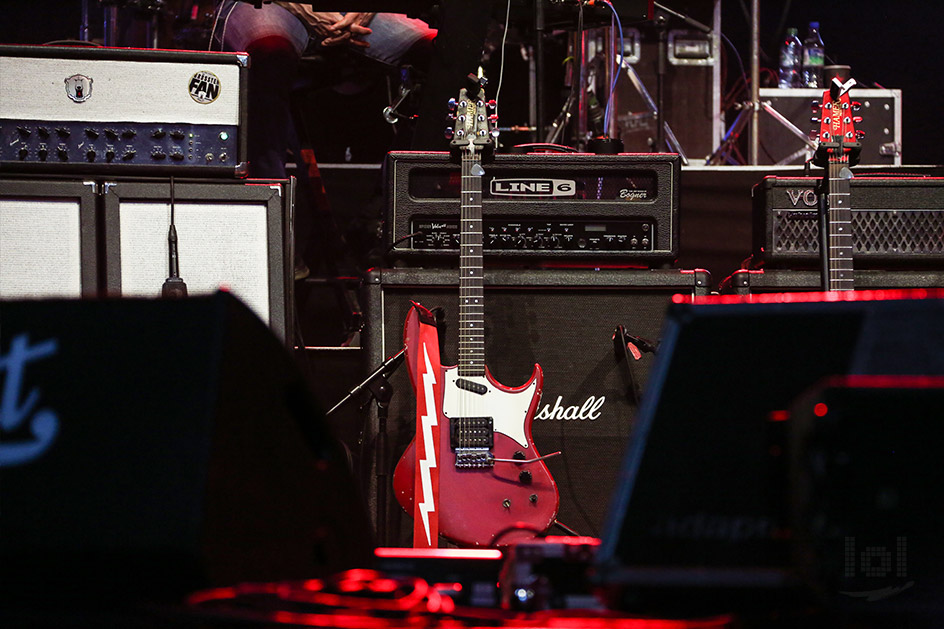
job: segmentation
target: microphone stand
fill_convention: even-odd
[[[347,393],[344,398],[327,411],[326,417],[331,415],[350,400],[365,390],[369,391],[376,402],[378,423],[375,451],[375,464],[377,513],[376,524],[378,542],[384,546],[387,542],[387,425],[389,405],[393,395],[393,389],[388,379],[405,359],[406,347],[387,359],[379,366],[362,382]]]

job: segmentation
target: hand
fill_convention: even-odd
[[[374,14],[358,12],[349,12],[327,27],[328,35],[321,43],[322,46],[334,46],[348,43],[352,45],[365,48],[369,47],[369,43],[358,38],[371,34],[371,29],[364,25]]]

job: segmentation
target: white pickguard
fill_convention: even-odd
[[[488,389],[486,393],[479,394],[459,388],[455,383],[459,376],[457,367],[446,368],[443,398],[443,414],[450,418],[473,417],[493,417],[493,430],[509,437],[524,448],[529,448],[525,433],[525,420],[537,387],[537,380],[533,381],[526,389],[513,393],[499,390],[485,377],[464,377],[462,379],[484,385]]]

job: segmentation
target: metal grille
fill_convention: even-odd
[[[853,233],[855,254],[944,254],[944,212],[936,210],[897,211],[881,210],[853,210]],[[773,237],[775,251],[779,253],[819,253],[819,224],[815,215],[798,218],[789,212],[776,212]]]

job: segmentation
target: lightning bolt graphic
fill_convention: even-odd
[[[423,353],[425,368],[422,377],[424,392],[425,410],[421,419],[423,432],[424,450],[420,463],[423,500],[419,506],[422,516],[428,545],[432,546],[429,523],[429,512],[436,510],[435,499],[433,495],[430,469],[436,467],[436,444],[433,439],[432,432],[433,426],[437,425],[437,410],[435,404],[434,386],[436,382],[435,376],[424,342]]]

